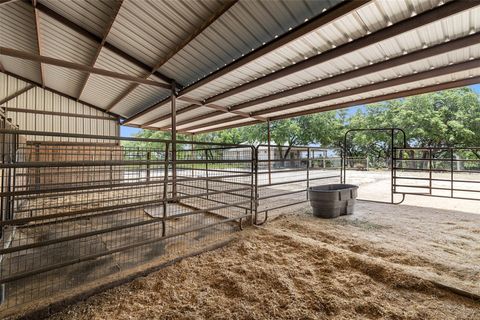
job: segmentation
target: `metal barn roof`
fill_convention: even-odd
[[[197,133],[273,120],[466,85],[480,82],[480,0],[402,0],[361,0],[351,1],[329,0],[198,0],[194,1],[168,0],[137,1],[131,0],[32,0],[7,0],[0,3],[0,71],[89,104],[121,117],[126,125],[152,129],[169,130],[171,126],[171,92],[176,96],[176,125],[178,132]]]

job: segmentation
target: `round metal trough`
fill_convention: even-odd
[[[341,215],[353,214],[354,206],[357,196],[358,186],[347,184],[331,184],[320,186],[310,187],[308,191],[310,203],[313,209],[313,215],[317,217],[326,218],[335,218]]]

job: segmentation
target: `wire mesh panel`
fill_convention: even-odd
[[[2,292],[0,315],[10,314],[29,304],[39,307],[44,297],[49,297],[51,302],[125,277],[143,267],[162,263],[225,240],[246,220],[251,217],[254,207],[254,150],[248,146],[231,146],[201,143],[178,143],[174,154],[170,141],[143,139],[37,133],[24,131],[2,130],[1,197],[2,205],[0,263],[0,281]]]
[[[392,186],[394,193],[463,199],[470,200],[480,200],[480,148],[400,148],[395,150],[395,154],[393,162]]]
[[[308,187],[325,184],[334,183],[338,183],[341,177],[341,157],[340,150],[315,148],[315,147],[260,145],[257,149],[258,166],[257,171],[257,179],[256,183],[257,189],[257,223],[261,223],[260,218],[263,214],[263,220],[266,221],[268,212],[279,209],[303,203],[308,200]]]

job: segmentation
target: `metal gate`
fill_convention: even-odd
[[[155,267],[184,256],[203,251],[227,241],[233,232],[240,229],[244,221],[251,218],[255,210],[254,196],[255,150],[252,146],[205,143],[177,142],[176,152],[172,153],[172,141],[161,140],[47,133],[2,129],[2,160],[0,168],[3,177],[0,195],[2,201],[0,251],[0,282],[3,300],[0,309],[0,318],[29,306],[33,309],[45,307],[52,303],[116,283],[121,279],[127,279],[141,270]]]
[[[448,147],[444,148],[426,147],[407,147],[407,138],[405,132],[399,128],[375,128],[371,129],[351,129],[346,132],[344,138],[344,145],[342,161],[342,182],[346,183],[349,157],[348,148],[348,135],[355,132],[369,131],[376,132],[388,132],[390,137],[390,156],[388,162],[390,173],[390,203],[399,204],[404,201],[406,195],[424,196],[471,200],[480,200],[480,147]],[[401,142],[402,146],[395,146],[397,132],[402,135]],[[395,201],[395,195],[400,195],[400,201]],[[384,202],[368,200],[374,202]]]
[[[393,160],[392,189],[395,194],[437,197],[470,200],[480,200],[480,148],[395,148]]]
[[[298,146],[260,145],[256,147],[257,160],[256,183],[256,213],[254,221],[257,224],[263,224],[268,218],[269,212],[304,203],[308,200],[308,188],[317,185],[331,183],[338,183],[341,178],[341,150],[337,149],[325,149],[314,147]]]
[[[352,158],[350,157],[349,152],[348,136],[353,133],[360,132],[385,132],[389,134],[390,145],[389,143],[390,156],[387,161],[387,165],[390,170],[390,202],[383,201],[362,199],[357,200],[364,200],[372,202],[399,204],[403,202],[405,198],[405,194],[396,192],[394,186],[394,179],[395,175],[394,166],[393,162],[394,162],[396,146],[395,145],[396,139],[396,134],[400,133],[401,137],[402,147],[405,148],[407,144],[407,140],[405,132],[399,128],[377,128],[365,129],[359,128],[361,129],[353,129],[347,130],[344,136],[343,146],[342,161],[342,182],[345,183],[347,182],[347,173],[349,162]],[[401,194],[401,201],[395,201],[395,194]],[[368,163],[368,157],[366,162]],[[367,165],[367,171],[368,169],[368,164]]]

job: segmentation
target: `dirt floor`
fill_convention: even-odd
[[[290,213],[274,217],[263,227],[251,228],[239,233],[237,239],[224,248],[191,258],[135,281],[92,297],[53,316],[53,319],[320,319],[480,319],[480,302],[465,298],[434,285],[430,280],[480,295],[480,215],[448,210],[423,208],[404,205],[398,206],[359,202],[355,214],[332,220],[322,220],[312,217],[308,205],[298,207]]]
[[[448,181],[451,176],[447,173],[440,173],[436,172],[432,174],[432,178],[437,180],[432,181],[432,187],[438,189],[432,189],[432,194],[436,196],[445,196],[448,198],[412,195],[406,195],[403,204],[414,206],[466,212],[480,214],[480,173],[456,173],[454,177],[456,181],[453,184],[455,190],[454,197],[475,199],[477,200],[454,199],[449,198],[451,194],[450,188],[453,185]],[[379,201],[390,202],[391,198],[391,172],[387,170],[374,170],[370,171],[347,171],[346,177],[347,183],[360,185],[358,198]],[[396,181],[396,185],[405,185],[416,186],[415,188],[401,187],[396,188],[398,193],[404,192],[411,193],[429,193],[428,184],[428,180],[422,180],[402,179],[405,177],[424,178],[428,178],[428,173],[399,172]],[[395,202],[398,202],[403,198],[399,193],[394,196]],[[469,191],[459,191],[457,190],[471,190]],[[446,181],[437,181],[439,180],[448,180]]]

